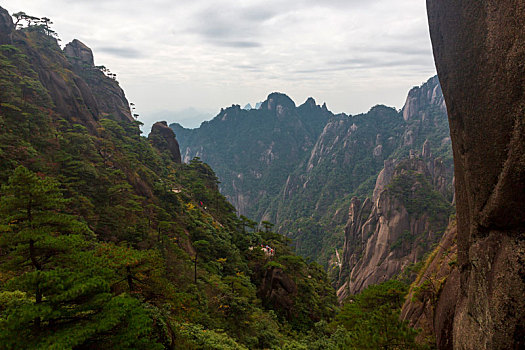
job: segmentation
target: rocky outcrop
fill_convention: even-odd
[[[8,12],[8,11],[0,7],[0,45],[12,44],[12,34],[14,30],[15,30],[13,21],[11,16]]]
[[[426,110],[428,106],[438,106],[445,113],[446,107],[437,75],[430,79],[420,87],[414,87],[409,92],[404,106],[402,110],[404,120],[407,121],[414,119],[420,119],[422,111]]]
[[[73,67],[61,50],[56,39],[46,35],[38,31],[26,31],[22,29],[14,32],[13,34],[18,46],[30,60],[33,68],[37,72],[41,82],[48,92],[54,104],[54,111],[62,116],[85,126],[93,133],[97,132],[97,122],[101,114],[100,110],[94,95],[88,83],[81,77],[75,73]],[[34,45],[37,42],[45,43],[48,50],[42,51],[38,45]]]
[[[96,102],[96,108],[102,117],[111,117],[117,120],[124,121],[133,122],[134,120],[130,110],[129,104],[122,89],[119,85],[115,78],[111,78],[105,75],[100,68],[95,66],[92,50],[79,40],[75,39],[64,47],[64,53],[73,67],[73,71],[81,77],[86,82],[93,97]]]
[[[153,146],[161,152],[166,152],[174,162],[181,164],[181,156],[180,152],[179,145],[176,139],[175,134],[172,129],[168,127],[167,122],[161,121],[154,124],[148,137]]]
[[[468,0],[459,2],[454,0],[427,0],[430,29],[436,64],[448,110],[455,165],[456,196],[458,223],[458,260],[460,275],[460,291],[457,303],[452,299],[450,307],[455,307],[453,323],[448,332],[437,332],[439,344],[452,343],[455,349],[516,349],[525,347],[525,204],[525,90],[525,3],[520,0]],[[444,317],[438,309],[436,317]]]
[[[383,282],[400,273],[411,264],[418,262],[433,244],[438,241],[447,224],[449,214],[453,211],[450,203],[434,189],[435,177],[440,177],[444,174],[431,172],[428,165],[433,165],[435,160],[415,157],[398,162],[395,166],[393,160],[385,161],[385,166],[377,179],[372,201],[368,199],[361,205],[357,198],[352,199],[350,207],[349,220],[345,229],[345,240],[342,266],[339,278],[338,298],[342,300],[349,295],[358,293],[369,285]],[[449,184],[452,179],[449,174],[448,180]]]
[[[94,59],[93,55],[92,50],[79,40],[75,39],[64,47],[64,52],[67,57],[71,59],[72,63],[77,65],[81,64],[85,65],[89,67],[94,67]]]
[[[12,35],[18,48],[28,57],[41,82],[49,94],[54,104],[53,110],[62,116],[85,126],[93,133],[97,133],[97,123],[100,118],[111,116],[116,120],[130,122],[134,121],[123,91],[115,80],[107,76],[98,68],[94,66],[92,51],[77,39],[66,45],[64,51],[61,50],[56,39],[39,31],[30,31],[23,29],[13,31]],[[42,50],[36,43],[38,42],[45,43],[47,50]]]

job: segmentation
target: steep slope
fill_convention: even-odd
[[[449,115],[454,152],[458,230],[458,262],[460,286],[453,321],[449,326],[448,332],[438,333],[440,343],[453,344],[454,349],[516,349],[525,347],[525,285],[524,272],[525,250],[525,129],[524,119],[525,91],[525,30],[525,4],[518,0],[469,0],[460,2],[451,0],[427,0],[430,30],[437,70],[442,84]]]
[[[355,116],[333,115],[324,105],[319,107],[311,97],[298,108],[285,94],[271,94],[259,110],[242,111],[238,105],[224,110],[212,121],[203,123],[200,128],[189,130],[172,123],[180,143],[184,161],[198,155],[215,168],[221,182],[221,190],[242,214],[247,214],[257,219],[275,222],[277,230],[293,239],[297,251],[327,266],[333,258],[334,248],[343,248],[343,233],[351,198],[357,196],[363,199],[371,195],[378,175],[387,159],[405,159],[425,145],[425,154],[441,158],[445,168],[452,168],[452,159],[445,106],[437,77],[432,77],[428,82],[410,91],[404,108],[400,112],[385,106],[375,106],[368,113]],[[452,189],[442,184],[441,192],[448,200],[452,200]],[[273,105],[276,112],[269,113]]]
[[[200,348],[251,349],[284,347],[296,337],[280,329],[308,332],[316,321],[331,319],[335,311],[336,296],[323,270],[295,255],[284,237],[276,233],[246,230],[245,221],[236,217],[234,208],[218,191],[217,178],[209,165],[197,160],[183,165],[173,131],[163,122],[155,124],[149,138],[140,136],[139,122],[132,119],[128,103],[117,81],[93,65],[93,53],[80,41],[73,41],[62,51],[48,27],[37,22],[15,30],[8,12],[0,8],[0,219],[0,347],[8,349],[41,348],[77,349],[82,348],[126,349]],[[274,250],[272,255],[266,255],[259,244],[269,244]],[[284,292],[277,284],[285,280],[292,288]]]

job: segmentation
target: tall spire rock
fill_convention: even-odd
[[[181,156],[180,152],[179,145],[176,139],[175,134],[172,129],[168,126],[166,121],[162,121],[160,122],[156,122],[152,127],[151,132],[148,137],[153,146],[156,148],[162,153],[166,152],[175,163],[181,163]]]
[[[12,34],[15,29],[13,21],[11,16],[8,12],[8,11],[1,7],[0,8],[0,45],[11,44],[12,44]]]
[[[452,344],[455,349],[520,349],[525,347],[525,278],[525,96],[525,8],[523,0],[427,0],[428,17],[435,61],[447,105],[454,156],[458,229],[458,262],[460,274],[460,286],[457,296],[448,301],[454,309],[454,319],[447,322],[448,329],[436,329],[438,346],[445,349],[445,344]]]

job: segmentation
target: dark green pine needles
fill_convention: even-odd
[[[41,178],[21,165],[15,171],[8,183],[2,187],[0,203],[0,279],[2,286],[0,293],[0,348],[5,349],[51,349],[84,348],[158,348],[149,338],[153,322],[139,301],[126,294],[114,295],[110,292],[110,282],[116,280],[115,269],[110,269],[102,254],[95,254],[100,248],[94,240],[92,231],[82,222],[73,216],[63,212],[67,200],[63,198],[57,184],[49,178]]]

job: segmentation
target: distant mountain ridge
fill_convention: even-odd
[[[366,113],[353,116],[331,113],[325,104],[319,105],[311,97],[298,107],[286,94],[271,93],[258,110],[245,110],[237,105],[224,109],[212,120],[202,124],[200,128],[189,130],[171,123],[180,143],[183,161],[187,162],[197,156],[214,167],[221,182],[221,190],[241,214],[276,223],[278,231],[293,238],[298,252],[327,265],[336,248],[343,248],[344,232],[351,198],[357,196],[363,199],[372,195],[377,177],[387,159],[404,159],[422,151],[426,142],[425,150],[442,159],[446,167],[452,168],[452,156],[445,105],[437,77],[432,77],[423,85],[410,90],[404,108],[400,111],[379,104]],[[444,196],[452,202],[452,172],[446,182],[450,185]]]

